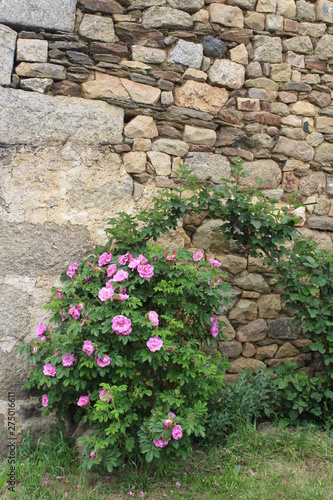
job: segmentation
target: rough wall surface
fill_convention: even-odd
[[[238,156],[244,159],[248,174],[242,181],[245,187],[256,187],[256,179],[263,179],[261,187],[267,195],[284,203],[291,192],[308,205],[300,213],[300,231],[317,241],[323,248],[332,249],[333,219],[333,2],[326,0],[90,0],[25,1],[2,0],[0,7],[0,190],[1,214],[0,287],[1,291],[0,354],[0,413],[4,413],[7,392],[14,389],[21,400],[21,419],[25,419],[30,403],[19,391],[26,373],[13,351],[18,341],[33,336],[36,324],[48,318],[41,308],[60,272],[71,262],[87,255],[93,245],[104,241],[103,229],[109,216],[122,209],[131,211],[135,202],[144,207],[158,187],[173,187],[172,172],[180,160],[188,163],[199,177],[218,184],[221,177],[231,177],[230,165]],[[284,308],[272,276],[259,259],[246,258],[218,234],[219,221],[205,221],[200,225],[192,219],[178,230],[172,244],[204,250],[206,257],[218,258],[233,285],[232,299],[228,306],[221,308],[221,316],[229,325],[219,349],[231,360],[230,379],[244,367],[275,366],[285,359],[298,360],[311,376],[321,368],[318,360],[300,350],[307,342]]]

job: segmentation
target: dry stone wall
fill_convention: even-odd
[[[1,246],[0,250],[1,324],[0,414],[4,414],[7,390],[16,390],[21,400],[21,420],[32,414],[31,404],[20,391],[26,372],[13,350],[19,341],[33,336],[36,324],[48,318],[41,308],[61,270],[71,262],[87,255],[93,245],[104,241],[103,229],[109,216],[122,209],[132,211],[135,203],[146,207],[157,188],[174,186],[172,174],[180,161],[188,163],[199,178],[218,184],[221,177],[231,177],[231,163],[241,156],[248,174],[241,180],[243,187],[256,187],[258,178],[262,179],[261,187],[269,198],[274,197],[283,205],[291,192],[307,206],[298,211],[301,232],[317,241],[322,248],[332,249],[333,219],[333,2],[329,0],[112,0],[25,0],[2,0],[0,7],[0,84]],[[230,242],[226,242],[218,232],[220,221],[188,219],[165,244],[204,250],[206,257],[218,258],[233,287],[230,304],[221,306],[221,318],[229,325],[225,332],[228,340],[220,343],[220,351],[232,361],[228,376],[232,378],[244,367],[275,366],[285,359],[298,360],[311,376],[321,369],[318,360],[300,349],[308,343],[284,307],[270,271],[260,260],[246,257]]]

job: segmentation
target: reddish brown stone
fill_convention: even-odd
[[[229,156],[233,156],[238,157],[238,156],[249,161],[253,161],[254,157],[254,156],[250,151],[243,149],[233,148],[229,147],[225,147],[224,149],[223,147],[223,154]]]
[[[245,114],[243,120],[246,122],[251,122],[249,123],[257,122],[262,124],[279,126],[281,121],[281,120],[280,116],[274,115],[270,113],[266,112],[251,112],[253,113],[249,113]]]
[[[224,110],[220,110],[217,116],[219,118],[224,122],[234,125],[243,125],[242,121],[237,117],[235,112]]]
[[[305,65],[307,69],[321,71],[321,72],[325,72],[326,70],[326,61],[322,60],[321,60],[317,57],[312,56],[312,57],[307,58],[306,56],[305,61]]]
[[[63,81],[56,82],[52,87],[51,92],[56,95],[59,95],[76,97],[80,95],[80,85],[71,81],[67,80],[63,80]]]
[[[260,102],[258,99],[254,99],[237,97],[237,108],[238,110],[251,111],[260,111]]]
[[[293,93],[289,92],[281,91],[283,92],[279,92],[277,100],[284,103],[288,104],[290,103],[297,102],[297,95]]]
[[[96,42],[92,42],[90,46],[90,52],[92,56],[93,56],[97,54],[110,54],[121,57],[128,58],[130,57],[129,51],[126,45],[125,44],[117,43],[108,43]]]
[[[299,183],[299,179],[292,173],[294,172],[287,172],[283,174],[283,179],[282,186],[285,191],[289,192],[293,192],[298,190]]]
[[[175,83],[179,83],[181,84],[183,80],[181,76],[175,72],[173,71],[152,71],[151,74],[154,78],[167,80],[172,82]]]
[[[164,38],[163,34],[159,31],[154,29],[149,30],[145,30],[141,25],[133,23],[127,22],[123,22],[115,26],[115,30],[117,35],[121,41],[127,44],[134,45],[141,45],[145,46],[154,47],[164,48]]]
[[[216,148],[211,146],[201,145],[190,145],[189,152],[208,152],[215,153]]]
[[[79,0],[79,4],[80,9],[84,12],[100,12],[106,14],[121,14],[125,12],[123,8],[119,3],[114,0]]]
[[[284,31],[294,32],[296,33],[298,32],[299,24],[298,22],[290,19],[285,19],[284,22]]]

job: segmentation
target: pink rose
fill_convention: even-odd
[[[103,287],[103,288],[99,290],[98,297],[102,302],[110,300],[114,294],[114,292],[113,288],[109,287]]]
[[[183,434],[182,429],[180,425],[176,425],[172,430],[172,435],[173,439],[178,440],[182,438]]]
[[[202,260],[204,256],[202,252],[200,251],[198,251],[193,254],[193,261],[197,262],[198,261]]]
[[[62,365],[65,367],[69,367],[73,365],[74,361],[74,354],[70,354],[66,353],[65,356],[62,356]]]
[[[154,266],[150,265],[146,264],[148,265],[138,265],[137,269],[139,274],[141,278],[147,279],[151,278],[154,274]]]
[[[42,324],[37,325],[36,330],[36,335],[40,340],[41,338],[45,332],[46,330],[46,325],[44,323],[40,323]]]
[[[210,320],[213,324],[213,325],[210,330],[210,332],[213,338],[216,338],[219,332],[219,328],[217,319],[215,317],[211,317]]]
[[[140,258],[135,258],[137,259],[131,258],[129,264],[128,268],[129,267],[132,270],[136,269],[139,264],[140,266],[141,261]]]
[[[119,316],[115,316],[112,320],[112,328],[116,333],[118,335],[123,335],[125,336],[130,334],[132,330],[131,325],[131,320],[122,315],[117,315]]]
[[[77,405],[82,407],[88,405],[89,403],[89,395],[84,395],[86,396],[80,396],[79,400],[78,401]]]
[[[146,344],[147,346],[151,352],[159,351],[162,347],[163,345],[163,341],[159,338],[157,337],[153,337],[148,340]]]
[[[155,327],[158,327],[159,323],[159,318],[158,314],[154,311],[150,311],[148,314],[148,317],[149,321],[153,323]]]
[[[119,270],[113,277],[110,281],[115,282],[120,282],[126,280],[128,277],[128,272],[123,270]]]
[[[63,309],[62,313],[61,311],[60,313],[61,319],[62,317],[62,322],[64,322],[66,318],[67,314],[64,308]]]
[[[168,444],[171,439],[172,438],[169,438],[165,441],[163,441],[163,437],[162,436],[157,440],[155,440],[153,441],[155,446],[159,448],[163,448],[168,445]]]
[[[167,251],[165,251],[165,262],[174,261],[175,261],[176,255],[176,249],[174,249],[172,254],[170,255],[169,256]]]
[[[72,278],[75,274],[78,269],[78,264],[76,263],[74,263],[68,267],[67,273],[66,273],[69,278]]]
[[[107,269],[107,276],[110,278],[114,276],[117,272],[117,265],[115,264],[111,264]]]
[[[102,359],[98,357],[95,358],[96,362],[99,367],[103,368],[109,365],[111,365],[110,364],[112,360],[113,359],[106,355],[104,355]]]
[[[163,421],[163,426],[164,424],[165,429],[169,430],[171,426],[173,423],[173,421],[169,419],[167,419]]]
[[[56,350],[54,354],[55,354],[55,356],[61,355],[60,354],[60,350]]]
[[[118,263],[122,265],[125,265],[128,261],[129,260],[133,257],[132,256],[130,253],[125,253],[127,254],[121,255],[118,259]]]
[[[98,267],[99,265],[100,267],[106,265],[110,263],[112,259],[112,253],[108,254],[109,253],[105,252],[99,257],[98,263]]]
[[[90,454],[90,459],[93,460],[95,456],[95,453],[92,451]]]
[[[210,265],[217,268],[221,266],[221,262],[220,262],[217,260],[213,259],[209,259],[208,261]]]
[[[82,312],[84,310],[84,306],[81,304],[76,304],[75,308],[80,312]]]
[[[32,351],[34,353],[32,354],[37,354],[38,352],[38,348],[36,347],[34,347]]]
[[[43,370],[44,375],[54,377],[56,374],[56,367],[49,363],[48,363],[44,365]]]
[[[109,402],[111,401],[110,392],[105,390],[104,387],[103,389],[99,391],[99,394],[100,400],[104,401]]]
[[[80,311],[76,308],[78,307],[71,305],[73,304],[70,304],[70,308],[68,312],[74,319],[79,319],[80,317]]]
[[[119,293],[118,296],[114,296],[113,301],[124,301],[128,299],[129,297],[129,295],[125,293]]]
[[[92,268],[92,264],[89,260],[87,263],[87,266],[90,268]]]
[[[64,299],[63,298],[62,292],[59,288],[56,293],[56,297],[60,299]]]
[[[92,342],[89,340],[84,341],[84,342],[82,350],[90,357],[92,357],[94,352],[94,348]]]
[[[169,412],[167,416],[169,419],[174,418],[176,418],[176,414],[172,413],[174,412]]]
[[[48,407],[48,398],[47,394],[43,394],[42,397],[42,406],[44,407]]]

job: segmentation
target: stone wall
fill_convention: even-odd
[[[333,215],[333,2],[325,0],[131,0],[27,0],[3,0],[0,4],[0,82],[1,246],[0,250],[1,326],[0,413],[5,414],[7,392],[15,390],[20,401],[20,420],[30,415],[31,401],[19,391],[26,375],[21,360],[13,351],[20,340],[33,337],[36,324],[47,319],[47,313],[41,309],[60,273],[68,264],[85,256],[95,244],[105,242],[103,230],[109,216],[122,209],[132,211],[135,203],[146,207],[158,187],[173,188],[172,172],[181,160],[190,165],[199,178],[218,184],[221,177],[231,177],[230,165],[238,156],[244,159],[248,175],[242,180],[244,186],[255,187],[258,177],[263,181],[261,187],[267,195],[285,203],[288,195],[297,192],[298,199],[308,204],[298,212],[301,232],[319,242],[321,248],[332,249]],[[230,325],[225,332],[228,340],[220,344],[221,352],[231,359],[230,379],[243,367],[274,366],[286,359],[298,359],[311,376],[321,369],[318,360],[300,350],[307,342],[284,308],[272,276],[260,260],[245,257],[218,234],[219,221],[186,220],[184,228],[180,227],[169,244],[204,250],[206,257],[218,258],[233,285],[232,299],[229,306],[221,309],[221,317]]]

